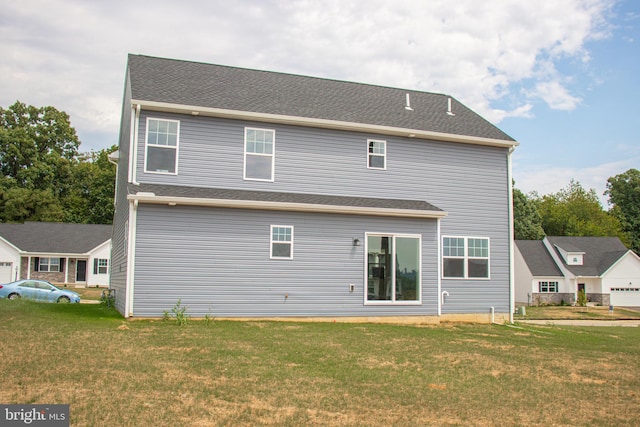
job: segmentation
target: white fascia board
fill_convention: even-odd
[[[111,243],[111,239],[107,239],[106,241],[100,244],[94,248],[88,251],[87,254],[92,254],[104,247],[106,245],[110,245]]]
[[[25,251],[23,251],[19,248],[1,236],[0,237],[0,241],[4,242],[6,245],[20,254],[21,254]]]
[[[277,202],[246,200],[212,199],[156,196],[151,193],[128,194],[127,198],[142,203],[167,205],[172,206],[179,205],[245,209],[325,213],[358,215],[415,218],[427,218],[432,219],[443,218],[447,216],[447,212],[441,211],[434,211],[365,207],[329,205],[298,203]]]
[[[90,255],[87,253],[57,253],[37,252],[21,251],[20,254],[22,256],[37,257],[52,258],[85,258]]]
[[[604,272],[602,273],[600,277],[602,278],[618,265],[625,257],[630,256],[634,257],[639,261],[640,261],[640,257],[631,250],[627,250],[627,252],[620,257]]]
[[[153,101],[132,100],[133,104],[139,105],[146,110],[177,113],[182,114],[194,114],[206,116],[248,120],[275,123],[324,128],[360,132],[370,132],[378,134],[452,142],[508,148],[519,146],[518,142],[498,139],[478,137],[412,129],[324,119],[309,118],[303,117],[252,112],[175,104]]]

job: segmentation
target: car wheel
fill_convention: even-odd
[[[70,303],[70,299],[69,298],[65,296],[62,296],[58,298],[57,302],[60,303]]]
[[[22,297],[19,294],[15,293],[11,294],[8,297],[9,300],[14,300],[19,299]]]

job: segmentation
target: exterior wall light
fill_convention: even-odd
[[[361,242],[360,239],[356,238],[353,238],[353,246],[361,246]]]

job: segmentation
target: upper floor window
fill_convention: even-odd
[[[177,167],[179,135],[179,121],[149,118],[147,118],[146,141],[145,172],[177,174]]]
[[[270,181],[274,181],[275,139],[275,130],[251,128],[245,128],[244,170],[244,179],[253,180]]]
[[[293,259],[293,226],[283,226],[271,225],[271,246],[270,257],[273,259]]]
[[[443,237],[443,278],[462,278],[466,279],[475,278],[489,278],[489,238],[459,237]]]
[[[386,141],[376,140],[368,140],[368,168],[375,169],[386,169]]]

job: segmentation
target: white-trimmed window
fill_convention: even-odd
[[[151,118],[147,118],[146,139],[145,172],[172,174],[177,174],[179,135],[179,121]]]
[[[270,236],[271,234],[270,243],[270,259],[293,259],[293,242],[294,226],[289,226],[271,225]]]
[[[370,138],[367,142],[368,148],[368,160],[367,166],[371,169],[386,169],[386,141],[380,140],[371,140]]]
[[[108,274],[108,259],[94,259],[93,274]]]
[[[540,281],[538,282],[539,288],[539,292],[542,293],[557,293],[558,291],[558,282],[556,281]]]
[[[55,258],[41,257],[35,259],[35,271],[40,272],[62,272],[61,265],[61,258]]]
[[[443,278],[452,278],[473,279],[478,278],[485,279],[489,279],[489,271],[490,251],[489,238],[467,237],[451,237],[445,236],[443,240],[442,252],[443,256],[442,267],[442,272]]]
[[[275,130],[252,128],[245,128],[244,161],[244,179],[249,180],[274,181],[275,143]]]
[[[421,299],[421,235],[399,235],[366,233],[366,240],[367,255],[366,260],[367,288],[365,299],[365,304],[389,304],[396,303],[403,304],[420,303]]]

